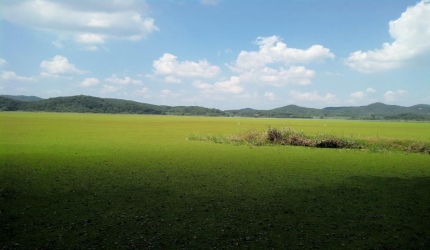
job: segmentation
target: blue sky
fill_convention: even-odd
[[[330,106],[358,106],[378,102],[408,106],[420,103],[430,103],[430,1],[404,0],[353,1],[349,0],[253,0],[164,0],[91,0],[87,1],[21,0],[1,0],[0,5],[0,94],[33,95],[45,98],[61,96],[82,95],[125,99],[154,104],[171,105],[195,105],[225,110],[243,108],[270,109],[291,104],[319,108]]]

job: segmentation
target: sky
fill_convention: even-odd
[[[84,95],[131,100],[151,104],[177,106],[200,106],[224,110],[245,108],[271,109],[291,104],[315,108],[334,106],[362,106],[377,102],[406,106],[430,103],[430,0],[323,0],[145,0],[0,0],[0,94],[17,95],[31,95],[47,98],[62,96]]]

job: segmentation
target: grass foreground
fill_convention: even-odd
[[[257,147],[229,144],[219,144],[185,140],[191,134],[239,134],[250,129],[265,129],[267,125],[291,127],[309,134],[328,133],[342,136],[349,134],[413,140],[430,138],[428,123],[391,123],[340,121],[319,121],[268,119],[249,119],[115,115],[21,113],[0,113],[0,249],[71,249],[75,248],[160,249],[221,249],[240,248],[263,249],[427,249],[430,245],[430,157],[424,154],[411,154],[400,151],[371,151],[282,146]]]

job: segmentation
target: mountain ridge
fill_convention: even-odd
[[[34,96],[22,96],[0,95],[0,111],[34,111],[57,112],[98,113],[116,113],[139,114],[178,115],[222,116],[257,117],[296,118],[305,118],[346,117],[352,119],[383,119],[387,117],[394,120],[398,115],[398,119],[426,120],[430,120],[430,105],[426,104],[418,104],[408,107],[396,105],[391,105],[378,102],[363,106],[350,106],[328,107],[320,109],[303,107],[292,104],[281,107],[268,110],[261,110],[249,108],[230,110],[224,110],[195,106],[178,106],[156,105],[128,100],[109,98],[104,98],[82,95],[59,97],[44,99]]]

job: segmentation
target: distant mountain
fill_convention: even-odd
[[[366,106],[352,107],[328,107],[321,110],[327,111],[330,116],[360,117],[372,117],[389,116],[401,114],[405,114],[409,113],[411,114],[426,115],[430,115],[430,105],[421,104],[409,107],[405,107],[396,105],[389,105],[378,102],[379,103],[374,103]]]
[[[430,105],[422,104],[416,105],[409,107],[404,107],[396,105],[389,105],[381,103],[374,103],[366,106],[352,107],[328,107],[321,109],[307,108],[294,105],[290,105],[269,110],[255,110],[251,109],[229,110],[225,111],[226,113],[234,116],[251,117],[267,117],[290,118],[308,118],[317,117],[321,118],[328,117],[341,117],[351,119],[385,119],[386,116],[387,119],[408,120],[430,120]]]
[[[321,109],[308,108],[295,105],[289,105],[282,107],[269,110],[260,110],[248,108],[242,109],[221,111],[221,110],[195,106],[171,106],[155,105],[126,100],[106,98],[101,98],[84,95],[44,99],[36,97],[20,96],[12,96],[2,95],[0,98],[0,111],[28,111],[61,112],[98,113],[150,114],[165,115],[215,116],[261,117],[288,118],[311,118],[340,117],[350,119],[376,119],[399,120],[407,120],[430,121],[430,105],[424,104],[420,104],[409,107],[379,103],[375,103],[365,106],[351,107],[328,107]]]
[[[35,96],[16,95],[0,95],[0,97],[3,97],[20,101],[29,102],[44,100],[42,98]]]
[[[126,100],[105,98],[101,98],[89,96],[79,95],[80,96],[60,97],[45,99],[35,102],[27,102],[19,101],[4,97],[0,97],[0,110],[9,111],[33,111],[56,112],[98,113],[120,113],[135,114],[184,115],[196,115],[219,116],[223,116],[226,114],[220,110],[193,106],[189,107],[179,107],[161,106],[130,101]]]

